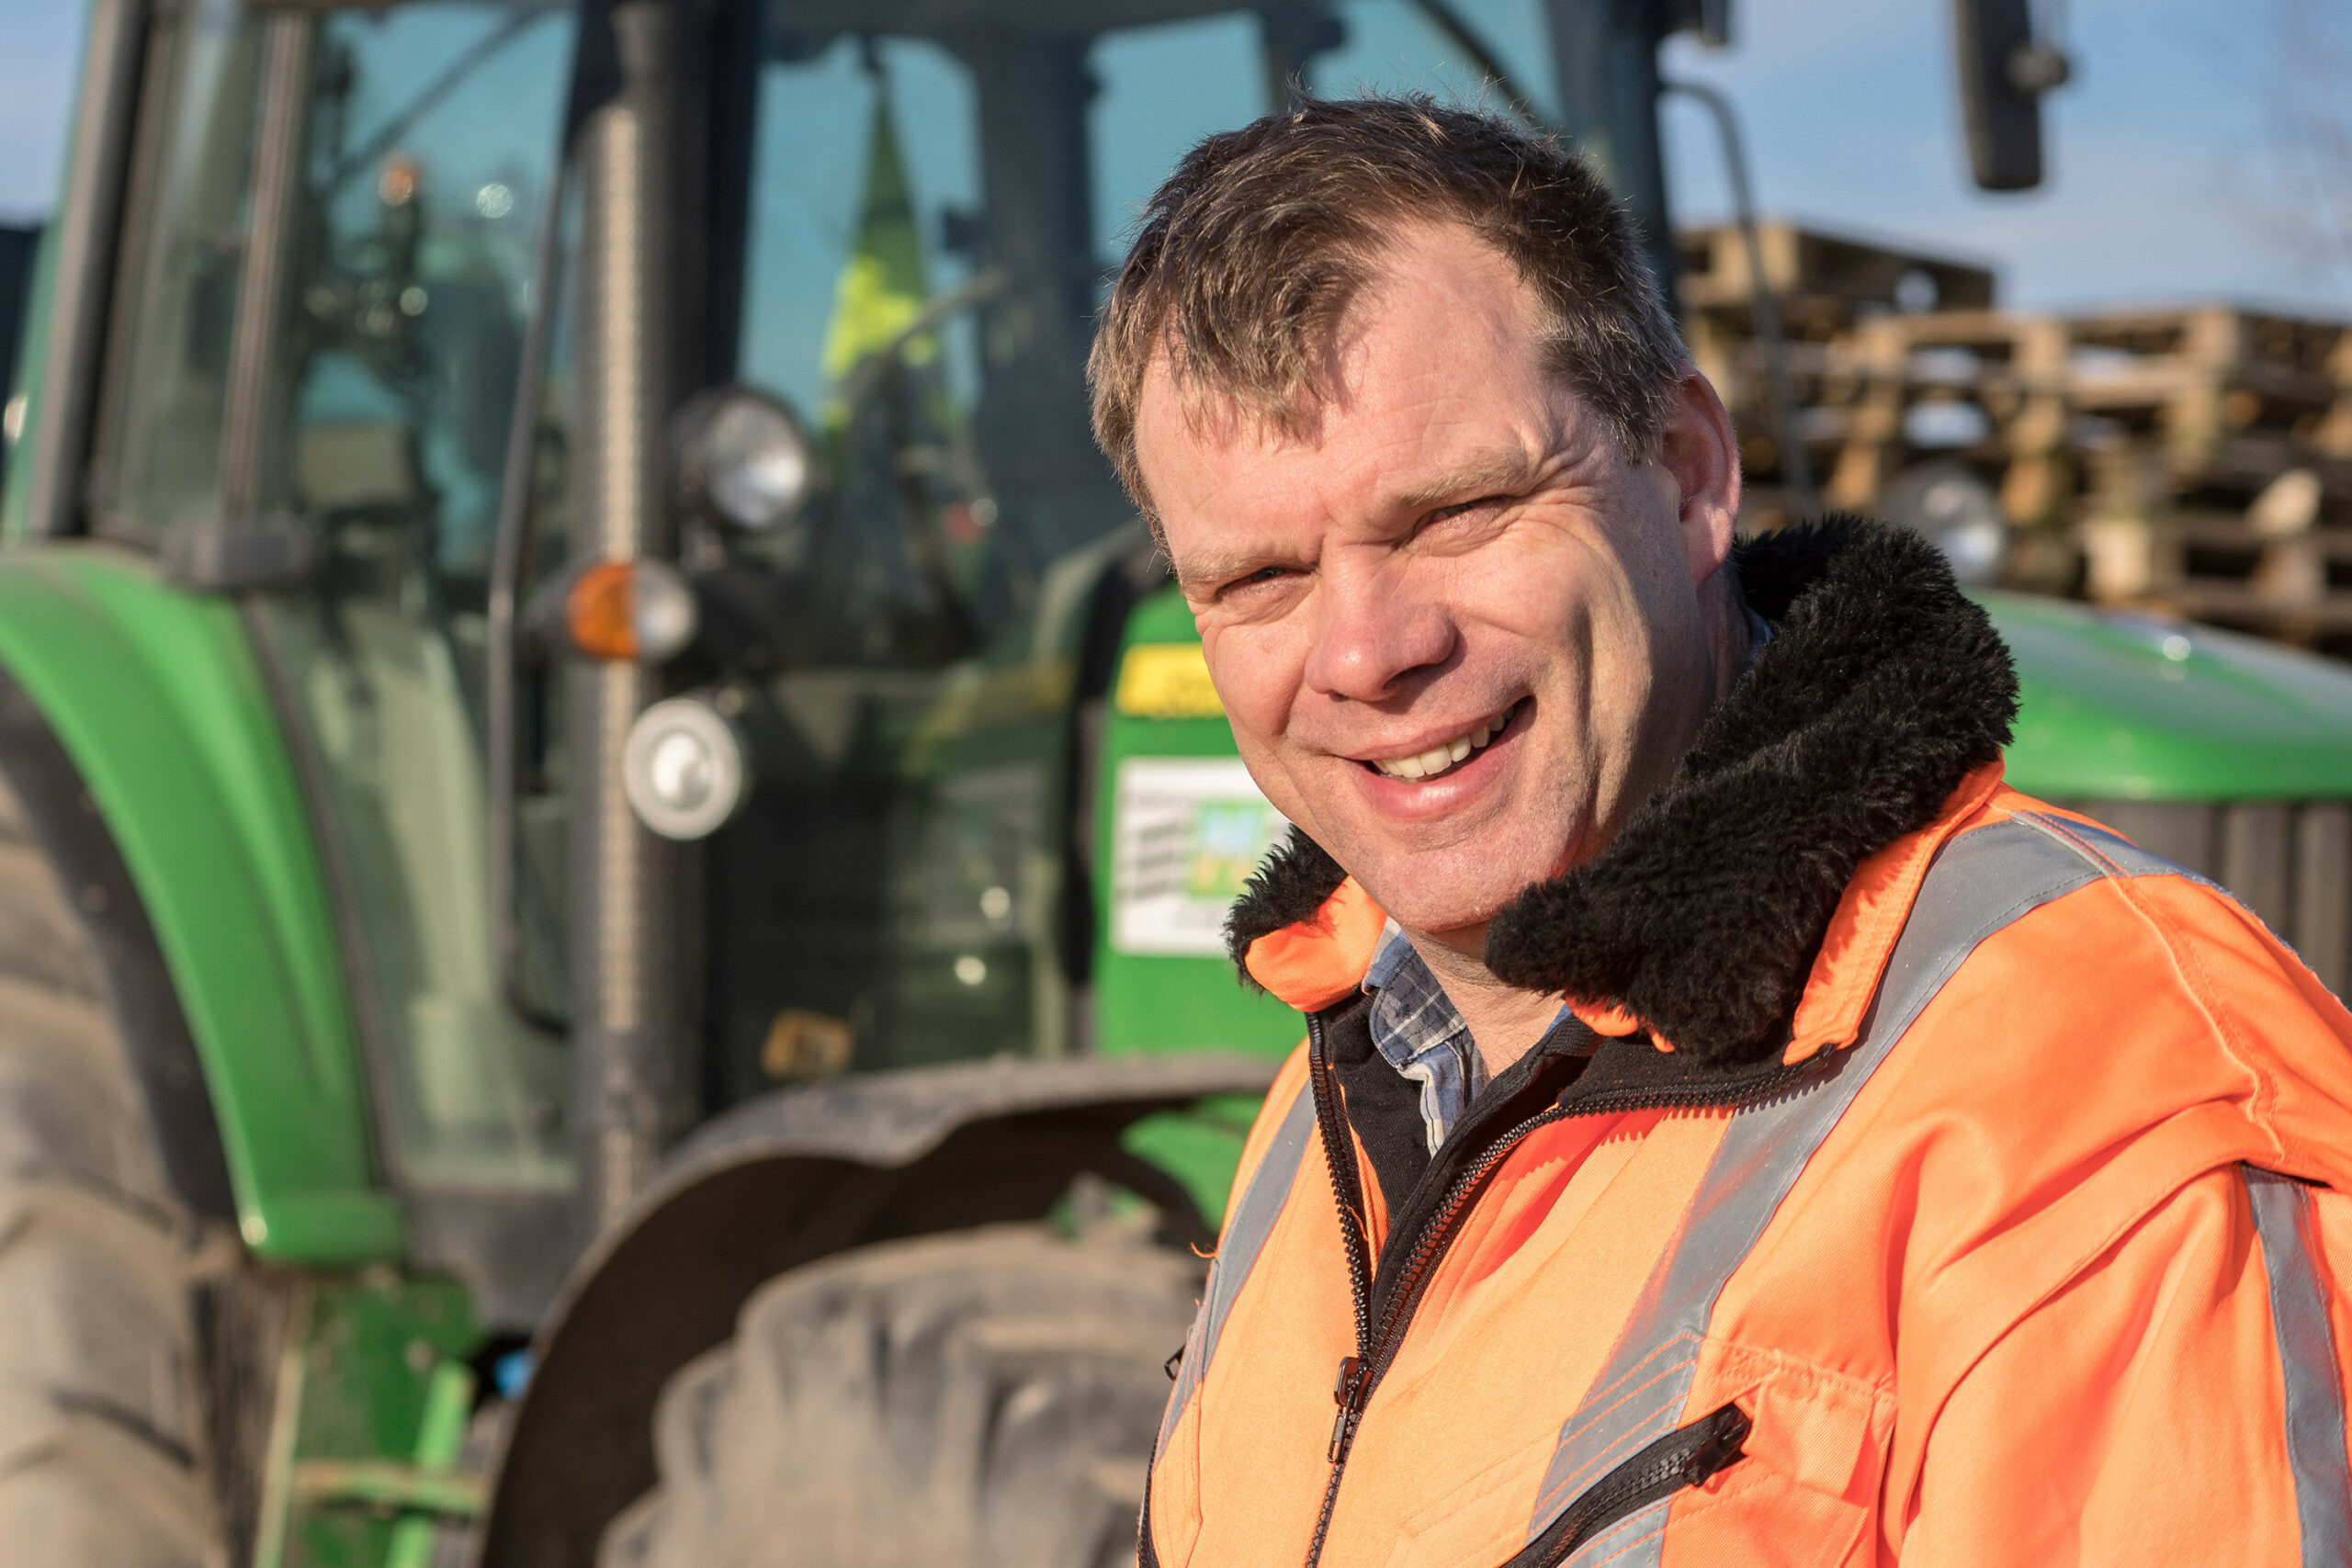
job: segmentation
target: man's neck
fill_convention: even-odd
[[[1427,935],[1405,933],[1460,1014],[1478,1049],[1489,1080],[1519,1060],[1540,1040],[1561,1007],[1560,998],[1510,986],[1499,980],[1487,968],[1483,957],[1484,926],[1464,931]]]

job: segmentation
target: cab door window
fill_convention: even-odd
[[[574,22],[569,10],[539,6],[434,0],[388,9],[328,12],[316,21],[283,299],[277,300],[268,400],[280,421],[266,444],[260,491],[266,515],[293,519],[315,540],[320,565],[306,591],[266,599],[264,630],[308,752],[360,943],[356,962],[402,1174],[422,1186],[564,1186],[569,1166],[561,1127],[566,1061],[559,1041],[519,1020],[494,976],[482,750],[487,580],[518,381],[542,226],[552,220]]]
[[[1152,26],[1114,29],[1095,39],[1088,62],[1098,90],[1089,108],[1095,253],[1106,283],[1123,261],[1148,200],[1182,156],[1204,137],[1247,124],[1272,107],[1261,18],[1253,12],[1235,11]]]
[[[101,531],[166,543],[192,529],[252,530],[296,541],[285,576],[247,600],[258,653],[279,699],[345,928],[346,962],[394,1175],[425,1188],[560,1189],[568,1182],[560,1042],[518,1021],[493,976],[481,711],[486,579],[516,392],[541,231],[553,209],[575,26],[571,7],[526,0],[444,0],[364,8],[185,0],[158,9],[93,495]],[[557,968],[552,940],[538,941],[538,971]],[[553,921],[525,919],[525,933],[548,938]]]
[[[150,50],[138,180],[130,208],[134,242],[124,274],[108,369],[107,410],[93,467],[92,506],[100,530],[125,533],[217,522],[220,503],[220,463],[235,309],[244,271],[252,210],[250,189],[263,38],[261,20],[231,0],[192,0],[158,18]]]

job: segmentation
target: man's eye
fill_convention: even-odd
[[[1424,523],[1425,527],[1469,515],[1491,513],[1508,504],[1512,498],[1500,495],[1492,495],[1439,508],[1429,514]]]
[[[1228,592],[1278,581],[1289,575],[1289,569],[1279,566],[1266,566],[1232,580],[1225,586]]]

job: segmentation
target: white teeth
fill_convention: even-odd
[[[1375,761],[1373,766],[1383,774],[1402,779],[1417,780],[1435,775],[1464,761],[1473,752],[1486,746],[1503,727],[1503,720],[1483,723],[1471,732],[1416,756]]]

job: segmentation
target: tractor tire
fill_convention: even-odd
[[[684,1367],[666,1386],[654,1420],[659,1486],[616,1518],[604,1536],[598,1568],[1109,1568],[1135,1563],[1142,1489],[1170,1384],[1164,1363],[1188,1332],[1202,1276],[1193,1258],[1136,1240],[1070,1242],[1040,1226],[1005,1226],[868,1247],[786,1273],[757,1291],[740,1315],[736,1338]]]
[[[210,1236],[170,1191],[85,928],[28,830],[17,797],[0,778],[0,1563],[40,1563],[51,1568],[217,1568],[230,1560],[221,1501],[212,1488],[205,1455],[216,1445],[198,1318],[207,1283],[235,1269],[237,1245],[216,1224]]]

